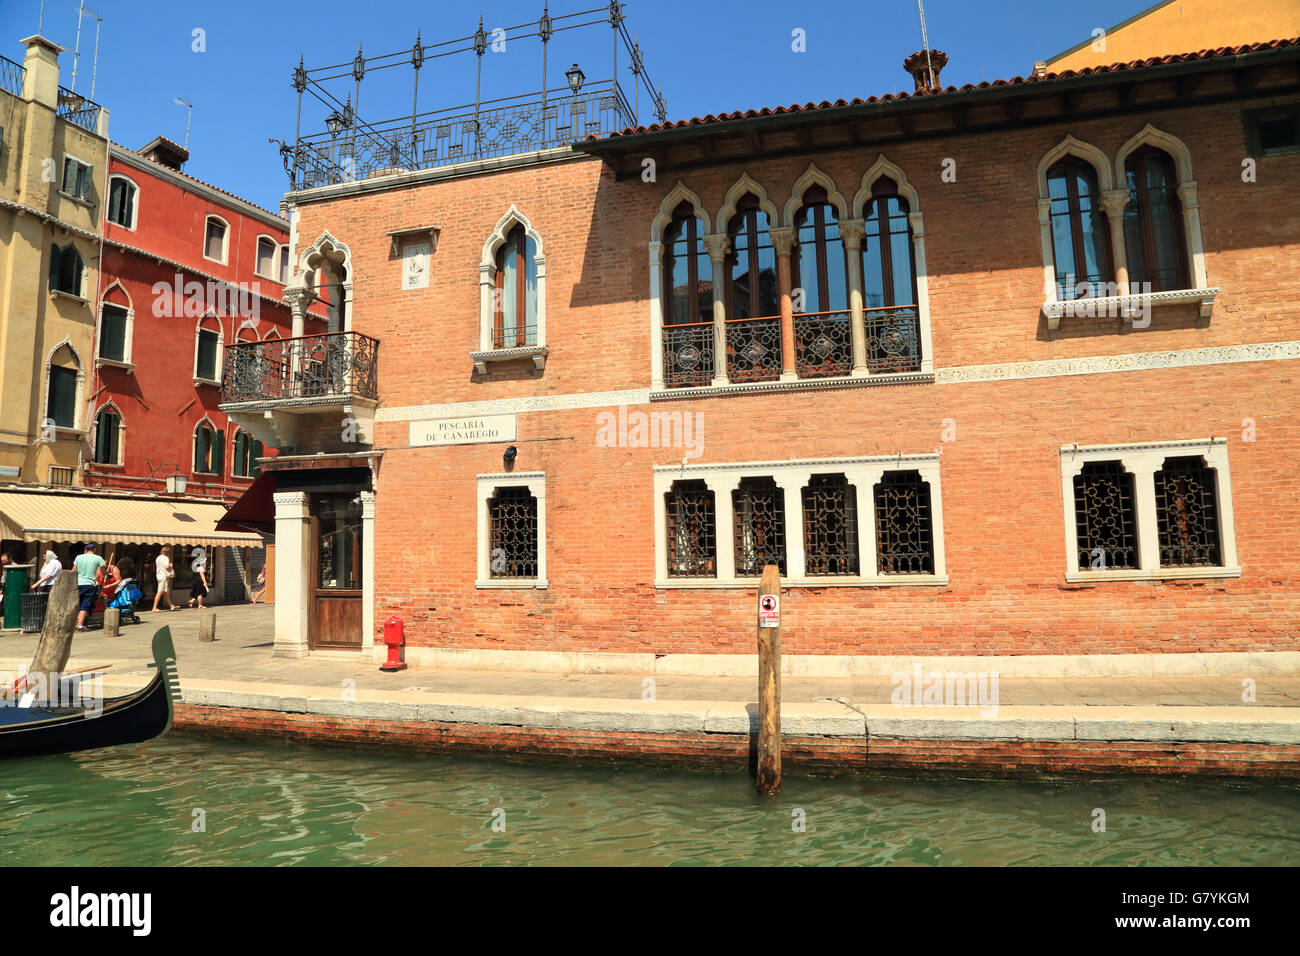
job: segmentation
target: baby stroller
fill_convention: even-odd
[[[135,611],[135,606],[142,598],[142,592],[133,578],[128,577],[121,581],[112,599],[107,602],[106,607],[120,609],[119,624],[136,624],[141,622]]]

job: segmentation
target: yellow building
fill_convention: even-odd
[[[25,40],[26,54],[22,64],[0,57],[0,413],[0,482],[79,484],[86,437],[89,430],[101,245],[101,204],[105,201],[108,165],[108,111],[60,86],[58,57],[63,48],[36,35]]]
[[[1157,56],[1180,54],[1300,36],[1300,0],[1251,0],[1247,3],[1224,0],[1164,0],[1103,31],[1096,31],[1088,38],[1045,61],[1046,71],[1054,73],[1126,62]]]

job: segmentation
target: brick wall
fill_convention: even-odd
[[[1297,579],[1300,524],[1288,518],[1300,496],[1294,465],[1297,361],[1269,361],[956,384],[928,384],[656,402],[655,409],[702,414],[705,463],[922,453],[940,449],[948,586],[794,589],[783,604],[786,653],[898,654],[1130,653],[1300,649]],[[1300,182],[1300,156],[1261,158],[1255,184],[1240,181],[1245,136],[1236,104],[916,142],[884,150],[918,191],[924,216],[935,368],[1300,340],[1300,218],[1282,215]],[[353,328],[380,340],[380,408],[647,388],[650,381],[647,241],[661,201],[679,178],[715,217],[730,186],[746,171],[782,210],[795,180],[814,159],[850,200],[879,150],[845,150],[677,172],[660,166],[657,183],[617,182],[601,163],[587,158],[447,180],[404,190],[347,197],[301,206],[300,246],[327,230],[351,248],[355,270]],[[385,451],[377,485],[376,622],[399,614],[412,645],[570,651],[754,652],[752,591],[655,589],[652,466],[680,463],[682,449],[598,448],[596,415],[609,404],[581,410],[520,413],[517,470],[546,472],[549,588],[543,591],[476,591],[476,474],[502,471],[501,445],[409,448],[407,421],[379,422],[374,446]],[[1063,320],[1059,334],[1046,329],[1035,175],[1039,158],[1069,133],[1110,155],[1148,122],[1180,137],[1192,150],[1210,285],[1223,287],[1210,320],[1197,319],[1195,305],[1160,307],[1147,330],[1122,332],[1118,320]],[[1227,436],[1241,578],[1067,585],[1059,446],[1201,438]],[[539,373],[525,360],[476,378],[468,353],[479,346],[479,260],[485,239],[513,203],[542,235],[547,271],[547,367]],[[431,223],[443,228],[428,289],[404,291],[386,231]],[[956,159],[957,182],[939,181],[944,158]],[[940,441],[945,418],[956,424],[957,441]],[[1242,441],[1245,418],[1254,420],[1256,441]]]

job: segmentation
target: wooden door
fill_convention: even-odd
[[[312,552],[314,562],[310,606],[309,645],[311,649],[337,649],[360,650],[362,643],[362,515],[360,503],[355,493],[313,495],[311,508]]]

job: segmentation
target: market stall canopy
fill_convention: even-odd
[[[28,541],[72,542],[85,540],[134,544],[187,544],[240,547],[259,547],[262,542],[256,534],[220,532],[215,529],[228,508],[223,502],[165,497],[7,489],[0,492],[0,537]]]
[[[221,532],[241,532],[254,531],[270,535],[274,534],[275,509],[273,496],[277,487],[275,471],[263,471],[253,483],[217,522],[216,529]]]

